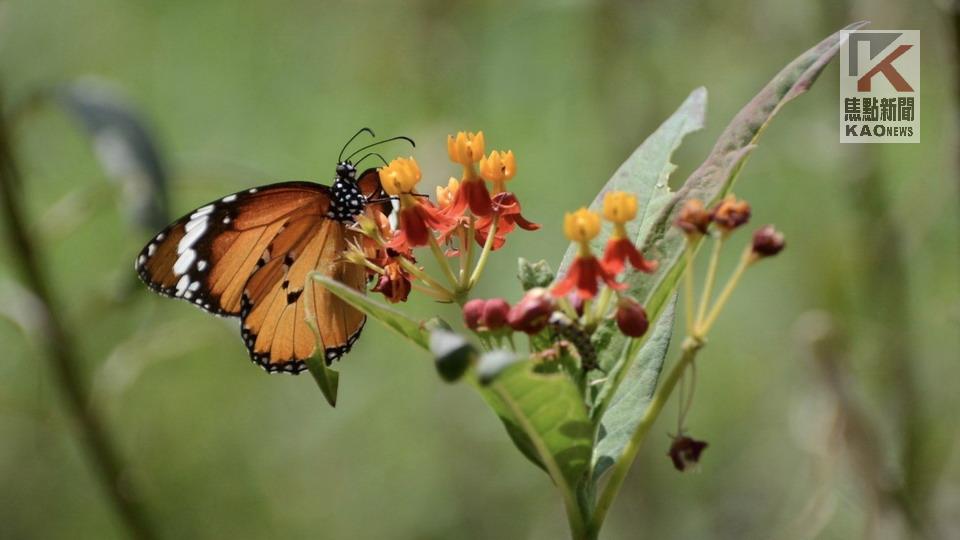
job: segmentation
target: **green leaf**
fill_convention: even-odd
[[[619,387],[619,391],[614,395],[599,421],[599,426],[592,458],[593,481],[597,483],[603,473],[619,460],[637,427],[656,390],[673,331],[673,327],[675,300],[674,296],[674,301],[669,305],[645,338],[635,361],[630,363]]]
[[[661,263],[654,277],[632,273],[627,276],[631,296],[643,300],[648,313],[654,318],[664,307],[675,288],[684,268],[684,237],[672,224],[685,201],[694,197],[709,205],[728,193],[744,163],[745,159],[771,120],[783,105],[807,91],[838,50],[848,34],[867,23],[861,22],[851,25],[827,38],[786,66],[733,118],[702,165],[692,173],[681,188],[660,210],[642,244],[644,252]]]
[[[866,23],[856,23],[834,34],[790,63],[737,114],[726,128],[703,164],[691,174],[684,184],[675,194],[657,198],[651,204],[647,212],[656,211],[641,222],[640,233],[644,239],[641,245],[643,253],[659,262],[659,269],[652,275],[627,270],[624,280],[628,285],[627,294],[643,302],[651,320],[657,320],[675,292],[685,266],[684,254],[685,240],[683,234],[672,225],[685,200],[696,198],[710,204],[725,195],[732,185],[746,157],[769,122],[782,106],[807,90],[837,51],[850,30],[856,29]],[[630,372],[629,363],[637,356],[644,340],[626,340],[613,337],[607,347],[621,359],[601,391],[592,415],[597,418],[617,395],[624,375]]]
[[[486,386],[481,387],[487,399],[496,410],[505,412],[500,416],[519,449],[545,469],[566,497],[575,498],[575,489],[584,477],[590,458],[593,430],[581,397],[573,381],[563,372],[541,373],[537,363],[529,359],[509,362],[501,358],[489,359],[496,367]]]
[[[329,291],[368,316],[380,322],[414,344],[429,351],[429,333],[424,324],[388,306],[370,298],[363,293],[334,279],[314,271],[309,277],[319,283]]]
[[[555,275],[548,262],[543,260],[533,263],[524,258],[519,258],[518,263],[518,277],[524,290],[526,291],[538,287],[547,287],[554,281]]]
[[[313,377],[325,398],[331,407],[335,407],[337,398],[339,378],[339,372],[326,366],[324,348],[322,347],[317,347],[317,352],[306,361],[307,368]],[[314,332],[316,337],[316,342],[320,343],[320,335],[314,323],[310,322],[309,325]]]

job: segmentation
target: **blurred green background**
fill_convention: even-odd
[[[513,276],[517,256],[558,262],[566,244],[559,226],[563,212],[587,203],[630,151],[698,85],[710,89],[707,129],[688,138],[676,157],[678,183],[700,163],[727,120],[785,63],[848,22],[867,18],[878,28],[922,30],[921,145],[839,145],[837,63],[829,67],[811,92],[785,108],[764,136],[736,189],[754,205],[754,224],[773,222],[787,234],[788,250],[751,271],[713,333],[699,365],[699,392],[688,424],[692,434],[711,443],[697,471],[678,474],[665,455],[676,421],[674,404],[669,405],[637,461],[606,526],[604,538],[904,538],[904,519],[874,484],[893,486],[932,538],[960,538],[960,462],[957,420],[960,340],[955,37],[947,6],[927,2],[698,0],[513,2],[459,3],[437,0],[403,2],[0,0],[0,81],[7,110],[37,90],[92,74],[119,84],[150,120],[172,173],[171,206],[176,215],[231,191],[283,179],[329,180],[339,146],[360,127],[416,138],[427,192],[457,171],[446,161],[444,136],[459,129],[484,129],[489,147],[515,150],[520,172],[512,183],[528,217],[545,225],[540,233],[517,233],[493,260],[478,295],[520,296]],[[233,321],[219,320],[131,284],[133,258],[151,233],[129,226],[82,131],[60,110],[48,104],[20,117],[12,128],[33,225],[92,392],[128,465],[127,473],[163,538],[560,538],[566,535],[562,507],[546,475],[530,466],[506,438],[498,421],[470,388],[440,383],[428,358],[373,323],[344,362],[338,408],[330,410],[310,377],[268,376],[249,362]],[[8,320],[0,320],[0,538],[123,538],[125,534],[92,474],[38,345]],[[809,342],[821,330],[836,334],[835,358],[861,420],[877,437],[865,452],[846,438],[829,438],[836,405]],[[8,246],[0,251],[4,311],[17,313],[9,282],[19,279]],[[457,318],[453,310],[417,299],[409,309]],[[98,203],[83,220],[69,221],[91,200]],[[62,199],[77,192],[88,202],[72,205]],[[731,268],[739,249],[730,249],[723,268]]]

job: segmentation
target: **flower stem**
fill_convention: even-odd
[[[684,271],[684,287],[686,325],[688,334],[695,332],[694,309],[694,280],[693,276],[694,248],[689,236],[686,240],[685,249],[686,267]]]
[[[591,522],[591,530],[599,531],[607,513],[621,486],[626,477],[644,439],[659,415],[686,369],[694,360],[698,352],[705,344],[702,339],[690,336],[684,341],[681,357],[663,382],[657,389],[641,421],[626,447],[614,466],[611,476],[600,494]]]
[[[452,287],[457,288],[458,286],[459,282],[452,269],[447,258],[444,254],[433,234],[429,234],[429,246],[442,271]]]
[[[702,324],[714,286],[719,257],[723,243],[726,235],[721,233],[715,240],[708,267],[696,317],[694,321],[694,325],[698,326]],[[694,328],[693,332],[697,333]]]
[[[444,295],[449,299],[453,299],[455,297],[454,293],[438,282],[421,269],[404,257],[399,257],[396,259],[410,274],[415,276],[437,292]]]
[[[747,268],[756,260],[753,254],[750,245],[745,250],[737,267],[727,282],[709,313],[709,314],[697,330],[696,336],[702,337],[706,335],[718,317],[720,312],[730,297],[733,291]]]
[[[493,243],[497,229],[498,221],[495,217],[493,221],[476,266],[468,283],[468,289],[469,289],[476,285],[486,265],[489,255],[492,250]]]

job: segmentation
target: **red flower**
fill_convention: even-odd
[[[461,217],[468,207],[475,216],[489,216],[493,211],[491,198],[489,192],[483,179],[478,177],[470,179],[465,179],[460,183],[454,199],[450,205],[443,209],[444,215],[452,217]]]
[[[410,277],[397,261],[393,260],[384,266],[385,273],[381,275],[377,284],[372,290],[381,293],[390,303],[406,302],[411,289],[411,282]]]
[[[618,238],[615,234],[608,242],[603,257],[603,264],[609,273],[618,274],[625,268],[627,260],[637,270],[647,273],[653,273],[658,267],[658,262],[646,260],[643,255],[628,238],[622,237]]]
[[[600,279],[608,286],[616,290],[623,290],[627,285],[616,282],[615,275],[611,273],[592,255],[577,256],[566,274],[551,290],[552,294],[557,297],[562,297],[573,290],[583,299],[592,299],[597,293]]]
[[[475,240],[483,247],[495,220],[497,224],[492,246],[493,251],[504,245],[507,235],[518,226],[525,230],[532,231],[540,229],[540,225],[529,221],[522,216],[519,202],[514,194],[509,192],[502,192],[492,198],[492,215],[479,218],[476,222]]]
[[[401,208],[398,219],[398,231],[386,245],[398,251],[404,252],[414,247],[424,246],[428,244],[434,230],[444,230],[452,226],[453,219],[445,215],[428,201],[416,198],[410,195],[401,195]]]

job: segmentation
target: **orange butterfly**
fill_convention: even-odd
[[[348,352],[358,338],[366,317],[315,282],[305,291],[306,276],[315,270],[363,292],[367,286],[366,269],[342,259],[349,242],[361,242],[361,234],[350,227],[359,214],[389,213],[392,207],[380,184],[379,174],[374,167],[359,174],[350,158],[370,147],[400,139],[413,143],[408,137],[395,137],[364,146],[343,159],[347,147],[359,134],[372,131],[365,127],[350,138],[339,156],[332,186],[308,182],[285,182],[243,190],[200,207],[163,229],[141,251],[134,265],[141,279],[156,293],[185,300],[208,312],[223,316],[240,316],[241,335],[253,361],[269,372],[299,373],[306,368],[305,362],[321,344],[328,365]],[[307,308],[313,309],[322,342],[318,344],[306,321]],[[357,161],[357,165],[371,155],[383,158],[372,151]]]

